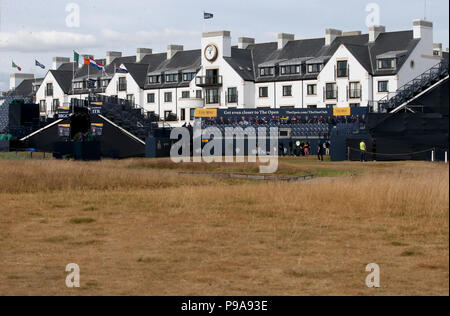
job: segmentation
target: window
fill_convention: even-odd
[[[147,96],[147,103],[155,103],[155,94],[153,93],[148,93]]]
[[[53,112],[56,112],[60,105],[59,100],[60,99],[54,99],[53,101],[52,108]]]
[[[51,83],[47,83],[46,90],[46,96],[53,96],[53,84]]]
[[[327,103],[326,108],[331,109],[332,109],[337,105],[333,104],[328,104]]]
[[[359,108],[360,107],[360,103],[350,103],[350,107],[353,108]]]
[[[130,104],[133,105],[135,104],[135,100],[134,95],[130,94],[131,95],[127,95],[127,99]]]
[[[319,73],[322,69],[322,64],[309,64],[308,67],[308,73]]]
[[[274,74],[274,67],[264,67],[260,68],[260,76],[273,76]]]
[[[172,102],[172,92],[165,92],[164,95],[164,102],[169,103],[167,102]]]
[[[119,81],[118,91],[125,91],[127,90],[127,86],[126,77],[121,77],[120,76]]]
[[[338,61],[337,64],[337,77],[339,78],[348,77],[348,62],[346,61]]]
[[[195,73],[184,73],[183,76],[183,81],[188,82],[192,81],[194,79],[195,75]]]
[[[389,91],[388,86],[388,81],[379,81],[378,84],[378,92],[387,92]]]
[[[360,98],[361,98],[361,84],[358,82],[352,82],[350,83],[349,94],[349,98],[353,99]]]
[[[382,59],[378,60],[378,69],[392,69],[396,67],[396,60],[392,58],[393,59]]]
[[[97,81],[94,79],[89,79],[87,82],[87,87],[90,89],[96,88]]]
[[[160,83],[160,76],[158,75],[151,75],[153,76],[149,76],[148,79],[148,84],[155,84]]]
[[[228,92],[227,99],[228,103],[238,103],[238,101],[237,88],[233,87],[234,88],[228,88]]]
[[[333,99],[337,99],[337,93],[336,84],[334,83],[327,83],[326,86],[326,99],[328,100]]]
[[[300,66],[298,65],[294,66],[282,66],[281,69],[281,74],[283,75],[300,74]]]
[[[315,84],[309,84],[311,85],[307,85],[307,95],[317,95],[317,85]]]
[[[317,105],[307,105],[307,108],[310,109],[317,109]]]
[[[207,89],[206,92],[206,103],[209,104],[218,104],[219,102],[219,96],[218,89]]]
[[[185,121],[186,117],[186,111],[185,109],[181,109],[180,112],[180,120]]]
[[[46,102],[45,100],[41,100],[39,104],[40,112],[42,113],[46,112]]]
[[[284,97],[288,97],[292,96],[292,86],[283,86],[283,95]]]
[[[194,120],[195,116],[195,108],[191,108],[190,111],[190,120]]]
[[[178,74],[170,74],[166,75],[166,82],[177,82],[178,80]]]
[[[102,80],[102,87],[104,87],[104,88],[108,86],[110,82],[110,80]]]
[[[260,87],[259,90],[259,97],[262,98],[267,98],[268,96],[268,87]]]
[[[196,90],[196,98],[198,99],[202,99],[202,90]]]
[[[83,89],[83,85],[84,86],[82,81],[78,82],[74,82],[73,86],[75,90],[76,89]]]
[[[182,91],[182,99],[189,99],[190,97],[190,91]]]

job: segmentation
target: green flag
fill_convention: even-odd
[[[80,55],[76,52],[74,50],[74,61],[75,63],[79,63],[79,59]]]
[[[21,67],[20,67],[13,62],[15,61],[12,61],[12,67],[15,68],[17,68],[20,72],[22,70]]]

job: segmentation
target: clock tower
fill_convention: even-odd
[[[220,64],[223,57],[231,57],[231,36],[229,31],[219,31],[217,32],[213,32],[203,33],[202,40],[202,65],[206,67]]]

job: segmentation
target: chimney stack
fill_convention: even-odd
[[[137,48],[136,57],[136,62],[138,63],[142,61],[145,56],[152,55],[152,49],[144,48]]]
[[[413,20],[413,25],[414,39],[422,39],[426,37],[432,36],[433,30],[433,23],[428,21],[420,20]]]
[[[238,37],[238,48],[241,49],[247,49],[248,46],[251,45],[255,44],[255,39],[253,38],[244,37],[240,37],[239,39]]]
[[[443,56],[443,52],[442,47],[443,47],[442,43],[435,43],[434,45],[433,43],[433,48],[434,54],[435,56],[439,56],[441,57]]]
[[[65,63],[69,63],[71,62],[70,58],[62,57],[53,57],[52,68],[52,70],[57,70],[61,65]]]
[[[106,52],[106,65],[110,65],[114,60],[114,59],[122,57],[122,52],[121,52],[110,51]]]
[[[278,48],[279,50],[284,48],[289,41],[291,41],[295,40],[295,35],[291,34],[284,33],[280,33],[279,35],[278,33]]]
[[[15,89],[25,80],[30,79],[35,79],[34,74],[18,73],[14,73],[10,74],[10,90],[14,90]]]
[[[362,32],[360,31],[349,31],[347,32],[343,32],[342,36],[346,37],[351,36],[357,36],[362,35]]]
[[[342,36],[343,32],[341,30],[333,29],[326,29],[325,41],[325,45],[328,46],[332,44],[337,37]]]
[[[369,27],[369,41],[370,43],[374,43],[377,39],[379,35],[386,32],[386,27],[384,26],[374,25]]]
[[[171,60],[173,56],[178,52],[180,52],[184,50],[184,46],[180,45],[169,45],[167,51],[167,59]]]

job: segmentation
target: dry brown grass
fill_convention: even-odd
[[[301,183],[251,182],[180,176],[166,166],[168,161],[155,161],[160,167],[142,168],[148,160],[108,161],[97,163],[82,163],[51,161],[0,161],[0,295],[107,295],[111,294],[124,295],[449,295],[449,168],[445,165],[414,162],[365,164],[343,163],[319,163],[308,160],[288,159],[281,160],[281,167],[296,173],[320,171],[324,175],[346,175],[350,172],[356,176]],[[371,290],[365,287],[365,266],[373,261],[381,266],[381,289]],[[81,266],[81,289],[72,290],[65,287],[65,266],[73,261]],[[200,166],[199,171],[210,168],[214,171],[224,166]]]

